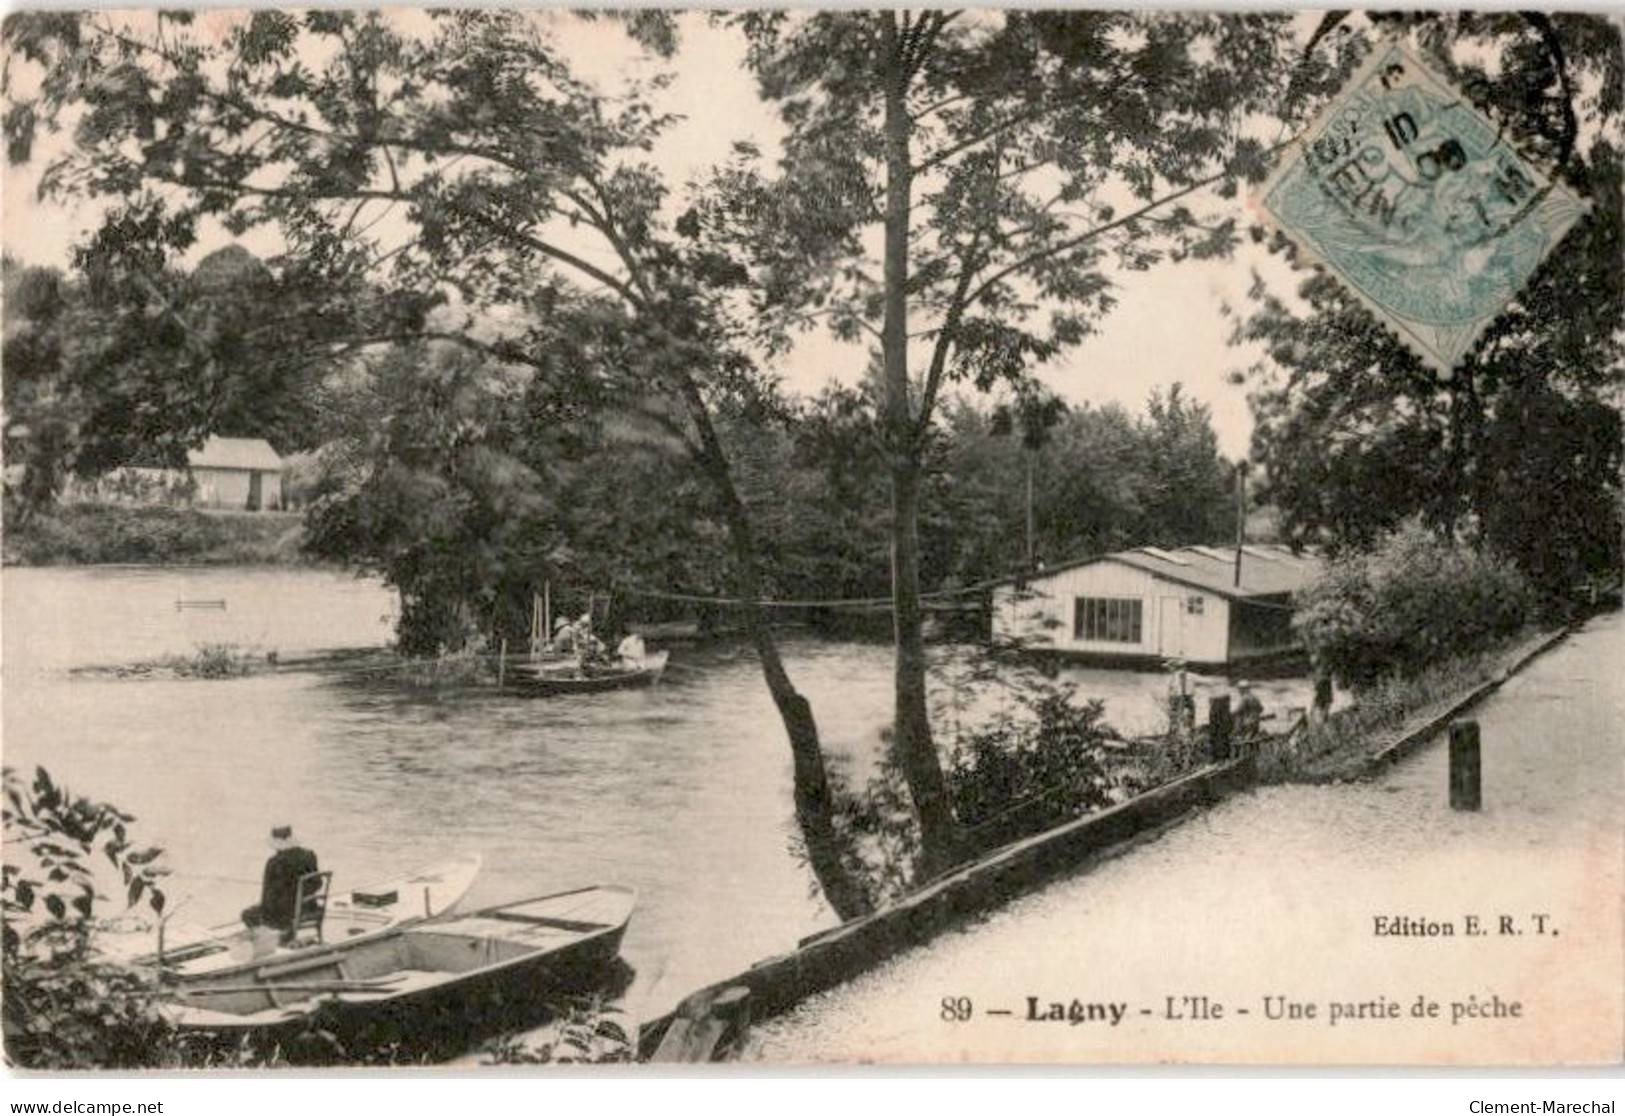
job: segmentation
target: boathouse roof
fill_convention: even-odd
[[[1320,558],[1309,552],[1295,552],[1275,544],[1246,544],[1242,549],[1240,586],[1235,581],[1236,548],[1232,546],[1191,546],[1167,549],[1149,546],[1081,558],[1046,568],[1027,577],[1029,583],[1043,580],[1059,573],[1102,562],[1114,562],[1140,569],[1161,579],[1209,592],[1224,598],[1241,600],[1290,594],[1318,577],[1324,566]]]
[[[283,467],[282,459],[265,439],[226,437],[211,435],[200,449],[188,451],[188,464],[192,469],[202,468],[271,471],[280,471]]]

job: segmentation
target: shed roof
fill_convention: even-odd
[[[188,451],[188,465],[192,468],[238,469],[243,470],[279,471],[284,467],[281,458],[265,439],[211,436],[200,449]]]
[[[1240,586],[1235,583],[1235,547],[1184,547],[1173,549],[1147,547],[1099,555],[1053,566],[1029,577],[1028,582],[1040,581],[1057,573],[1109,560],[1145,571],[1165,580],[1196,588],[1230,599],[1244,599],[1288,594],[1305,586],[1320,574],[1324,565],[1318,557],[1307,552],[1296,554],[1284,547],[1271,544],[1247,544],[1243,549]]]

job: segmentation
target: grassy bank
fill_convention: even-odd
[[[288,512],[225,512],[155,506],[78,504],[61,506],[33,516],[21,524],[8,522],[3,536],[4,564],[38,566],[124,563],[259,564],[302,564],[308,561],[300,551],[303,537],[302,516]]]
[[[1410,678],[1386,678],[1355,694],[1353,703],[1318,724],[1308,724],[1292,734],[1270,740],[1258,757],[1258,776],[1264,782],[1321,782],[1356,777],[1366,772],[1372,760],[1391,745],[1443,715],[1480,686],[1502,679],[1508,670],[1553,634],[1549,631],[1528,631],[1488,649],[1438,662]]]

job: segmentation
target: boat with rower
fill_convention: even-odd
[[[620,659],[600,664],[591,663],[581,664],[572,658],[566,663],[539,662],[518,664],[513,673],[514,684],[523,691],[538,696],[594,693],[653,685],[663,674],[669,655],[667,651],[656,651],[633,660]]]
[[[617,956],[637,898],[632,888],[593,886],[486,908],[472,913],[447,915],[360,938],[340,941],[290,957],[269,958],[253,966],[171,986],[163,993],[165,1014],[181,1029],[227,1033],[272,1032],[305,1024],[319,1014],[324,1029],[377,1036],[393,1027],[407,1034],[430,1026],[457,1027],[494,1008],[535,1006],[553,995],[587,990],[600,985]]]

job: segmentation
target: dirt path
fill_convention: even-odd
[[[924,1061],[1520,1063],[1617,1061],[1622,1057],[1625,858],[1620,833],[1625,804],[1625,617],[1599,617],[1511,680],[1473,713],[1483,730],[1484,809],[1475,815],[1450,811],[1446,794],[1447,749],[1439,738],[1377,780],[1357,785],[1268,787],[1241,795],[1094,871],[1018,901],[987,920],[938,939],[757,1028],[748,1054],[767,1061]],[[1377,919],[1453,928],[1453,935],[1378,935]],[[1031,1020],[1077,1001],[1079,1022]],[[1413,1017],[1419,999],[1438,1004],[1438,1018]]]

